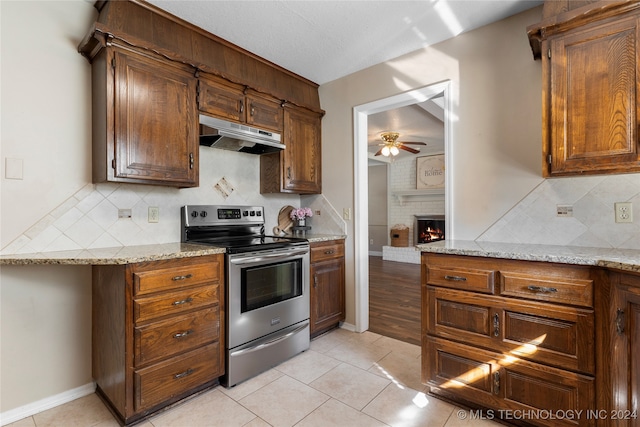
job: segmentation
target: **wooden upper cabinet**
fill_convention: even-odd
[[[239,85],[234,84],[223,79],[212,76],[205,77],[201,76],[198,83],[198,106],[201,111],[217,117],[239,123],[245,123],[251,126],[281,133],[283,129],[283,109],[280,101],[276,99]]]
[[[542,124],[543,146],[543,175],[547,177],[568,175],[640,172],[640,153],[638,137],[638,105],[639,70],[640,10],[635,2],[596,2],[589,5],[566,11],[554,18],[550,17],[541,23],[528,28],[529,36],[535,54],[541,53],[543,68],[542,90],[543,100]]]
[[[285,106],[284,115],[283,141],[286,147],[281,153],[266,154],[261,156],[261,168],[260,185],[261,193],[277,193],[318,194],[322,193],[321,178],[321,114],[307,110],[289,106]]]
[[[197,81],[190,67],[160,60],[149,54],[113,47],[104,48],[98,60],[94,61],[93,83],[94,87],[94,181],[109,181],[165,185],[181,187],[193,187],[198,185],[198,117],[195,99]]]

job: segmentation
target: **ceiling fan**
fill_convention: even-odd
[[[376,152],[375,156],[381,155],[386,156],[390,155],[395,156],[399,154],[399,149],[407,151],[411,153],[416,154],[420,152],[419,150],[406,146],[407,144],[414,145],[428,145],[423,142],[405,142],[397,141],[400,133],[394,132],[383,132],[380,136],[384,143],[380,144],[383,147],[377,152]]]

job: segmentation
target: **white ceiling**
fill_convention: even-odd
[[[540,5],[543,0],[430,0],[412,1],[390,0],[376,1],[366,0],[146,0],[151,3],[242,48],[319,84],[323,84],[427,46]],[[420,106],[410,106],[369,117],[369,143],[373,145],[370,151],[377,152],[380,131],[391,130],[402,133],[398,140],[432,142],[439,138],[441,145],[443,137],[442,123]],[[420,152],[438,150],[431,143]]]

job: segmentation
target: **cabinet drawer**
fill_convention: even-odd
[[[178,288],[210,282],[220,282],[221,276],[221,261],[179,266],[168,268],[161,268],[145,271],[138,271],[134,270],[133,274],[134,294],[139,295]]]
[[[441,337],[493,350],[498,350],[507,354],[559,367],[589,374],[595,374],[594,323],[594,315],[592,310],[557,306],[550,304],[515,300],[496,296],[481,295],[470,292],[445,289],[427,286],[426,292],[427,308],[425,312],[427,333]]]
[[[220,361],[220,350],[219,343],[213,343],[197,350],[155,365],[134,372],[135,406],[136,411],[150,408],[215,379],[224,373],[219,371]]]
[[[310,262],[312,263],[328,259],[339,258],[344,256],[344,242],[329,242],[327,243],[320,243],[312,244],[310,250],[311,251],[310,258]]]
[[[434,285],[457,289],[466,290],[491,294],[494,292],[496,271],[492,270],[475,269],[458,267],[452,268],[428,265],[427,270],[427,284]]]
[[[191,310],[219,303],[219,285],[214,284],[173,292],[167,292],[156,296],[134,299],[134,322],[138,323],[147,321],[152,319],[169,315],[176,315]]]
[[[189,350],[218,339],[220,335],[220,318],[219,305],[186,315],[176,317],[135,328],[134,334],[135,340],[135,365],[137,366]]]
[[[500,271],[500,287],[502,295],[517,297],[563,304],[593,307],[593,280],[579,279],[564,280],[560,278],[554,277],[534,276],[525,274],[506,271]]]
[[[427,382],[432,392],[446,397],[464,400],[490,408],[504,410],[493,412],[498,419],[501,413],[514,414],[505,410],[526,412],[536,410],[556,413],[560,411],[576,413],[582,411],[583,417],[577,420],[535,417],[526,420],[533,425],[548,426],[595,426],[595,420],[586,418],[585,412],[595,404],[595,383],[592,377],[573,373],[493,352],[472,347],[442,339],[427,337],[423,347],[424,360],[423,373],[423,381]]]

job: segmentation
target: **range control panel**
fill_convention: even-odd
[[[232,225],[241,224],[264,224],[264,208],[256,206],[231,206],[209,205],[187,205],[182,207],[181,211],[183,224],[187,226],[195,226],[218,225],[228,224]]]

